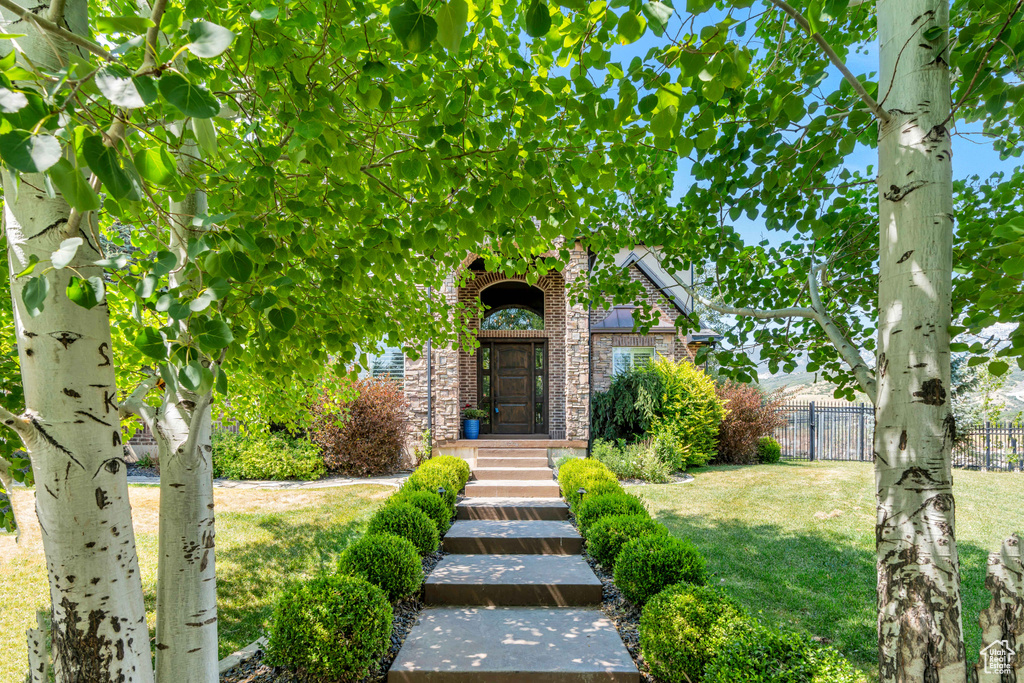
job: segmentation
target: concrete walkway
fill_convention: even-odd
[[[317,489],[369,484],[385,485],[398,487],[408,478],[407,472],[401,474],[373,477],[356,478],[350,477],[329,477],[315,481],[279,480],[246,480],[214,479],[213,484],[215,488],[239,489]],[[159,485],[159,476],[128,476],[128,483],[135,485]]]
[[[388,674],[388,683],[599,683],[639,683],[640,675],[611,621],[598,609],[602,599],[602,584],[581,556],[582,539],[568,520],[568,507],[559,497],[551,468],[537,466],[545,452],[519,448],[482,459],[458,507],[457,519],[443,539],[446,554],[423,584],[426,607],[404,643]]]

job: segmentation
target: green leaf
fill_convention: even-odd
[[[220,102],[207,90],[199,86],[194,85],[178,73],[167,73],[161,77],[158,83],[159,91],[163,98],[180,111],[187,116],[203,119],[212,118],[220,112]]]
[[[230,327],[223,320],[208,320],[202,327],[197,337],[198,342],[203,349],[207,351],[216,351],[224,348],[230,345],[234,340]]]
[[[158,185],[168,185],[173,181],[177,174],[176,162],[164,146],[154,148],[147,148],[141,149],[134,155],[134,163],[141,177],[148,182]]]
[[[295,325],[297,318],[296,313],[290,308],[285,307],[273,309],[268,313],[268,318],[271,324],[276,328],[284,332],[288,331]]]
[[[222,367],[218,366],[217,371],[215,384],[217,392],[223,395],[227,395],[228,391],[228,382],[226,374]]]
[[[988,364],[989,373],[995,376],[1001,376],[1007,372],[1010,366],[1006,362],[1000,361],[993,361]]]
[[[212,381],[212,373],[208,370],[198,361],[193,361],[180,369],[177,377],[180,384],[191,391],[198,392],[204,383],[204,374],[209,373],[211,383]]]
[[[82,145],[82,154],[91,169],[102,182],[108,193],[116,199],[128,198],[135,201],[141,198],[140,189],[122,166],[117,153],[113,148],[105,145],[102,138],[97,134],[84,139]]]
[[[157,90],[153,79],[145,76],[134,76],[124,67],[119,64],[110,64],[98,70],[94,80],[101,93],[112,103],[118,106],[130,109],[143,107],[155,101],[157,97]]]
[[[167,274],[173,270],[178,266],[178,260],[176,255],[170,251],[162,250],[156,253],[155,261],[151,268],[150,272],[157,277],[161,277]]]
[[[627,11],[619,18],[618,27],[619,42],[624,45],[630,44],[640,39],[646,30],[646,22],[633,11]]]
[[[51,263],[54,268],[59,270],[62,269],[71,263],[78,249],[85,242],[80,236],[63,240],[57,250],[51,253]]]
[[[644,15],[647,19],[651,28],[656,35],[660,37],[663,33],[674,10],[665,3],[654,0],[644,4],[641,9]]]
[[[224,273],[229,277],[240,283],[248,280],[252,272],[253,266],[251,261],[244,253],[236,251],[225,251],[220,254],[219,259],[219,264]]]
[[[437,38],[439,43],[452,54],[457,54],[460,49],[462,40],[467,30],[469,6],[465,0],[451,0],[438,10],[436,17],[437,25]]]
[[[666,137],[672,134],[676,122],[677,114],[677,108],[674,104],[662,109],[653,117],[650,128],[653,134],[658,137]]]
[[[422,167],[422,163],[418,157],[411,157],[401,162],[399,166],[400,175],[407,180],[414,180],[419,177]]]
[[[923,34],[924,38],[929,41],[934,41],[943,35],[944,31],[942,27],[938,26],[933,26],[926,30]]]
[[[188,35],[190,42],[186,47],[194,54],[203,58],[214,58],[223,53],[232,43],[235,37],[233,32],[215,23],[204,21],[197,21],[189,27]]]
[[[216,157],[218,153],[218,146],[216,129],[211,119],[192,118],[191,125],[199,146],[210,157]]]
[[[97,276],[86,279],[72,277],[66,289],[66,294],[69,300],[82,307],[87,309],[91,309],[103,301],[105,290],[105,286],[102,278]]]
[[[138,334],[133,343],[135,347],[147,356],[158,360],[162,360],[166,359],[167,351],[162,335],[156,330],[146,327]]]
[[[250,18],[254,21],[266,20],[269,21],[276,19],[279,13],[279,8],[271,6],[262,10],[253,10],[250,14]]]
[[[36,317],[44,310],[44,302],[51,286],[45,276],[37,276],[30,279],[22,291],[22,300],[30,317]]]
[[[24,93],[13,91],[4,87],[0,87],[0,113],[9,114],[17,112],[27,106],[28,100]]]
[[[534,1],[527,10],[524,16],[525,29],[528,35],[535,38],[539,38],[545,36],[549,31],[551,27],[551,18],[548,6],[544,3],[537,0]]]
[[[247,300],[248,305],[256,311],[261,312],[275,305],[278,301],[277,296],[270,292],[269,292],[258,295],[254,295]]]
[[[143,33],[149,28],[155,25],[151,19],[145,17],[135,16],[122,16],[118,17],[99,17],[95,19],[95,27],[98,32],[103,33],[117,32],[139,34]]]
[[[37,173],[42,172],[53,166],[61,157],[61,146],[59,141],[51,135],[33,135],[27,131],[21,130],[16,130],[0,135],[0,159],[15,170],[25,173]]]
[[[420,10],[419,6],[412,0],[407,0],[403,4],[394,6],[390,11],[389,18],[393,30],[406,49],[418,53],[428,49],[437,34],[438,26],[434,19]]]
[[[73,166],[67,159],[62,158],[48,170],[50,177],[61,193],[67,203],[73,208],[81,212],[93,211],[100,208],[100,200],[81,171]]]
[[[20,278],[30,274],[34,271],[35,267],[39,262],[39,257],[35,254],[31,254],[29,257],[29,262],[27,266],[20,272],[16,276],[16,278]]]

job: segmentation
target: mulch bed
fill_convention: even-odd
[[[159,470],[156,466],[142,467],[133,462],[126,462],[127,470],[127,476],[142,476],[159,478]]]
[[[359,681],[359,683],[384,683],[387,678],[387,673],[408,634],[415,624],[419,613],[423,608],[423,603],[417,597],[400,601],[392,606],[394,612],[393,627],[389,649],[381,659],[374,672]],[[221,675],[219,683],[306,683],[304,678],[282,668],[270,666],[262,661],[265,652],[259,650],[254,656],[244,661],[238,666]],[[430,573],[446,553],[440,551],[421,559],[425,577]]]

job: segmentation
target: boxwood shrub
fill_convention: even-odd
[[[779,631],[758,625],[754,628],[741,630],[707,663],[702,683],[865,683],[866,678],[836,651],[810,642],[806,637],[795,633]]]
[[[730,639],[738,628],[748,625],[749,619],[739,604],[714,588],[680,583],[669,587],[652,597],[643,608],[640,623],[640,644],[643,655],[654,675],[667,683],[692,683],[700,679],[707,664]]]
[[[383,591],[362,578],[342,575],[325,575],[287,586],[275,605],[268,636],[267,662],[275,666],[283,666],[298,673],[306,680],[320,682],[343,680],[357,680],[367,675],[386,651],[390,643],[393,615],[392,607]]]
[[[624,493],[624,489],[615,477],[609,473],[598,472],[583,475],[579,481],[580,486],[568,494],[567,499],[573,512],[577,511],[580,502],[588,498],[603,495]],[[581,488],[584,493],[579,493]]]
[[[461,490],[469,480],[471,475],[471,470],[467,462],[459,457],[447,455],[439,455],[429,459],[420,465],[419,470],[438,470],[450,473],[457,485],[458,490]]]
[[[416,548],[408,539],[391,534],[368,534],[355,541],[344,550],[339,561],[338,568],[340,573],[348,575],[359,576],[385,591],[392,601],[413,595],[419,590],[423,579],[422,564]]]
[[[648,513],[641,500],[636,496],[626,493],[611,493],[589,496],[582,499],[576,507],[576,521],[581,534],[586,538],[590,528],[594,522],[604,517],[617,514],[644,515]]]
[[[421,510],[430,517],[437,527],[439,534],[443,536],[450,527],[453,515],[452,509],[446,500],[435,492],[423,490],[402,490],[389,498],[385,504],[390,505],[400,503],[408,503]]]
[[[781,458],[781,446],[777,440],[769,436],[764,436],[759,439],[756,450],[759,462],[767,464],[771,464],[778,463]]]
[[[436,551],[439,541],[439,534],[435,523],[420,509],[408,503],[398,503],[391,505],[386,505],[378,510],[370,520],[367,530],[368,534],[390,533],[407,539],[413,543],[420,555],[426,555]]]
[[[651,519],[646,512],[642,514],[624,514],[601,517],[590,525],[587,535],[587,552],[605,568],[612,570],[623,545],[637,538],[658,535],[667,535],[668,531],[663,525]]]
[[[688,541],[669,536],[658,535],[635,539],[624,545],[615,561],[614,582],[625,597],[635,604],[640,605],[670,585],[682,582],[698,585],[704,584],[706,580],[706,561],[693,544]]]
[[[403,492],[421,491],[428,491],[441,496],[454,514],[458,493],[461,488],[456,477],[454,477],[451,471],[438,468],[421,468],[411,474],[401,488]]]

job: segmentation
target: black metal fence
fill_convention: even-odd
[[[808,460],[873,461],[874,408],[869,404],[854,404],[842,402],[820,402],[812,401],[787,403],[779,407],[785,422],[773,434],[780,443],[784,459]],[[1024,471],[1024,425],[1006,422],[990,423],[971,427],[959,438],[953,449],[953,466],[963,468],[985,470]]]

